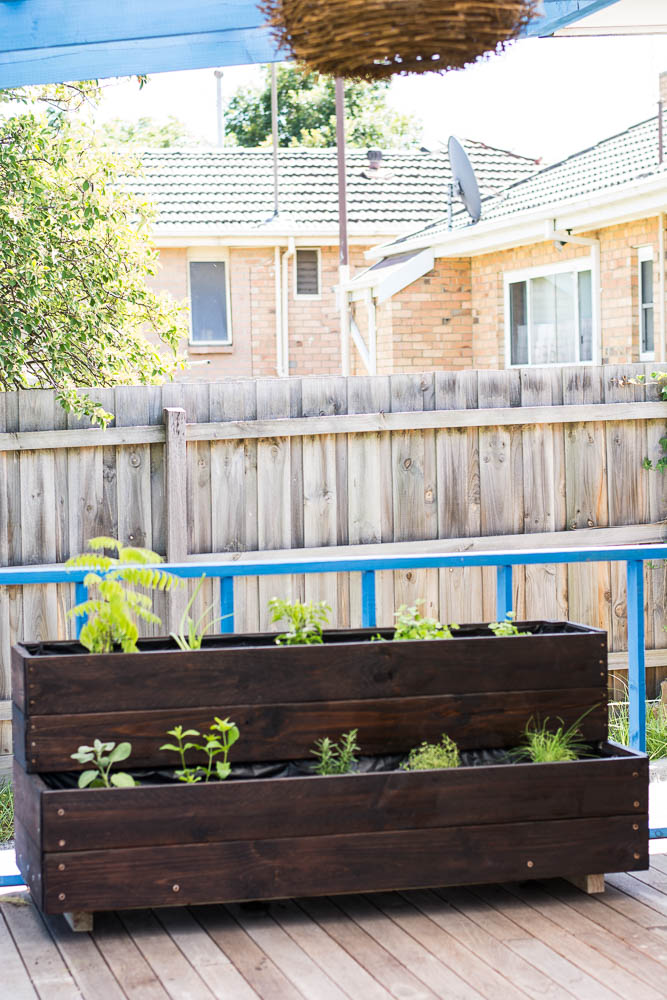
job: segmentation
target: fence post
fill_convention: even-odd
[[[376,623],[376,602],[375,579],[375,571],[372,570],[362,571],[362,627],[375,627]]]
[[[513,582],[512,565],[497,566],[497,587],[496,616],[498,621],[503,621],[506,617],[508,613],[512,611],[513,599]]]
[[[234,578],[231,576],[221,576],[220,581],[221,614],[220,631],[224,633],[233,633],[235,630],[234,607]]]
[[[82,581],[75,584],[75,604],[78,605],[88,600],[88,590]],[[80,637],[83,626],[87,620],[87,616],[77,616],[75,619],[75,635],[77,639]]]
[[[628,651],[629,729],[629,742],[631,748],[642,752],[646,752],[646,697],[645,662],[644,588],[643,560],[628,560],[626,565],[627,581],[627,617]]]
[[[163,421],[165,429],[165,449],[164,472],[166,539],[166,557],[168,562],[182,562],[187,555],[187,487],[186,464],[186,411],[181,407],[164,407],[163,412]],[[178,587],[167,595],[167,627],[171,630],[177,627],[188,600],[188,591],[186,583],[183,587]]]

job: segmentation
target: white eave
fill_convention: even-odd
[[[435,258],[442,257],[476,256],[497,251],[545,241],[545,222],[553,223],[553,230],[581,233],[658,214],[667,209],[667,170],[662,170],[646,178],[604,191],[599,194],[556,202],[453,231],[449,233],[441,231],[432,235],[425,234],[393,243],[386,242],[368,250],[365,255],[370,261],[404,254],[428,248],[432,250]]]
[[[420,251],[418,250],[384,258],[356,276],[345,287],[352,302],[365,297],[369,290],[378,303],[382,303],[430,271],[434,265],[434,253],[432,247]]]

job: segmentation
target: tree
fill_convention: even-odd
[[[280,146],[332,147],[336,144],[335,80],[292,64],[277,66],[278,138]],[[370,83],[347,81],[345,85],[346,137],[348,144],[355,147],[375,146],[385,148],[417,144],[422,124],[387,107],[386,100],[389,83],[385,81]],[[225,113],[225,134],[242,146],[260,146],[271,142],[271,86],[269,69],[266,73],[263,87],[240,88],[230,100]]]
[[[150,149],[194,145],[197,141],[181,120],[170,114],[165,121],[161,122],[147,116],[141,117],[134,121],[123,120],[118,118],[113,119],[103,124],[101,130],[105,140],[112,145],[131,147],[139,149]]]
[[[122,175],[137,168],[135,163],[103,148],[92,129],[69,114],[77,101],[95,99],[97,90],[91,85],[46,87],[36,91],[5,92],[0,99],[22,102],[19,112],[0,120],[0,390],[40,387],[55,389],[64,407],[104,425],[111,416],[92,400],[84,387],[161,382],[183,364],[176,351],[186,328],[181,306],[149,289],[145,279],[156,272],[156,253],[150,246],[148,228],[152,210],[123,188]],[[146,339],[145,332],[152,334],[155,344]]]

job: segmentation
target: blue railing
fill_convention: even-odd
[[[644,589],[643,565],[645,561],[667,559],[667,545],[601,547],[512,551],[474,552],[450,554],[358,557],[298,558],[288,560],[164,563],[160,567],[182,578],[206,577],[220,580],[221,615],[228,625],[227,631],[234,631],[234,578],[300,574],[315,574],[339,572],[361,572],[362,625],[369,628],[376,625],[375,573],[380,571],[443,568],[495,567],[497,575],[496,598],[496,616],[501,621],[513,607],[513,566],[609,562],[626,562],[627,600],[629,720],[630,746],[642,752],[646,751]],[[87,591],[83,583],[87,570],[61,567],[0,567],[0,586],[57,583],[74,583],[77,604],[86,599]],[[650,829],[651,838],[667,838],[667,828]],[[0,877],[0,885],[21,884],[6,880],[14,877]],[[79,618],[76,625],[79,632],[82,623]]]

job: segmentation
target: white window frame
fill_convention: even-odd
[[[293,277],[293,298],[297,301],[301,300],[314,301],[321,299],[322,295],[322,279],[321,256],[321,248],[309,246],[295,246]],[[297,258],[298,251],[305,251],[316,251],[317,258],[318,292],[315,294],[297,294],[297,270],[298,269]]]
[[[512,271],[504,272],[504,320],[505,368],[546,367],[561,367],[565,364],[588,366],[599,364],[600,350],[599,305],[600,272],[598,255],[594,253],[588,256],[575,258],[546,265]],[[555,274],[587,271],[591,270],[592,294],[592,360],[578,360],[570,362],[558,362],[533,364],[530,360],[531,344],[530,335],[528,341],[529,360],[524,364],[511,362],[511,328],[510,285],[517,282],[527,281],[527,314],[530,315],[532,305],[530,279],[550,276]],[[576,306],[578,317],[578,281],[575,285],[577,299]],[[577,354],[579,350],[579,338],[577,338]]]
[[[189,306],[188,333],[188,345],[193,348],[210,347],[229,347],[233,345],[232,325],[229,251],[225,248],[213,247],[199,247],[188,250],[186,258],[186,269],[187,299]],[[227,340],[194,341],[192,335],[192,304],[190,278],[190,263],[215,263],[225,263],[225,280],[227,331]]]
[[[655,288],[655,282],[656,272],[653,245],[638,247],[637,254],[638,290],[639,352],[640,361],[651,361],[655,360],[655,349],[652,351],[643,351],[643,329],[644,307],[642,301],[642,269],[641,264],[647,261],[651,261],[653,265],[653,300],[651,306],[653,313],[654,345],[655,343],[655,321],[656,317]]]

